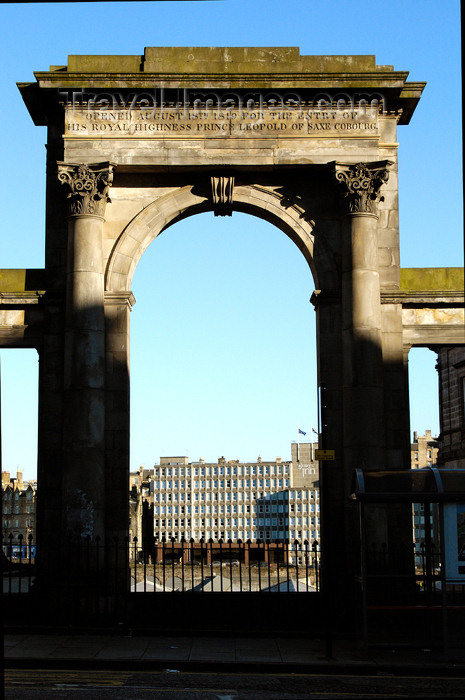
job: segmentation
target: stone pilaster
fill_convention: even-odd
[[[105,458],[104,451],[105,401],[104,390],[105,364],[104,272],[103,261],[103,228],[105,208],[109,198],[108,194],[113,175],[113,166],[109,163],[89,164],[74,164],[58,163],[58,179],[66,187],[69,206],[68,228],[66,310],[64,373],[65,406],[64,425],[64,475],[63,494],[65,506],[65,527],[68,532],[82,536],[103,536],[105,531]]]

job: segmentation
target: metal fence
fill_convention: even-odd
[[[7,540],[2,542],[2,563],[3,585],[3,592],[10,595],[14,593],[27,593],[31,587],[32,583],[35,578],[35,568],[36,546],[31,535],[26,539],[21,534],[16,538],[12,535],[8,536]]]
[[[444,562],[444,554],[436,543],[431,540],[412,544],[410,553],[407,545],[403,551],[391,551],[384,543],[379,549],[374,546],[366,548],[360,580],[360,595],[363,645],[366,651],[370,645],[399,643],[430,648],[441,648],[445,653],[450,645],[463,648],[463,630],[465,622],[465,581],[447,577]]]
[[[3,582],[5,623],[10,626],[108,627],[118,625],[165,633],[264,633],[298,633],[317,636],[328,632],[328,610],[336,609],[335,600],[320,588],[320,548],[318,542],[227,541],[130,539],[108,541],[64,538],[43,554],[30,535],[27,539],[10,536],[3,544]],[[397,639],[400,629],[405,627],[431,646],[431,639],[454,639],[455,627],[462,631],[465,605],[465,585],[444,585],[444,578],[439,566],[439,554],[432,544],[421,546],[413,569],[413,554],[368,548],[366,574],[361,581],[362,590],[354,590],[350,605],[340,612],[343,625],[348,623],[341,615],[350,616],[354,631],[362,622],[366,639],[373,638],[381,631],[386,635],[390,628]],[[404,557],[411,561],[410,573],[405,574]],[[331,624],[337,632],[339,619],[332,614]]]
[[[212,540],[195,542],[175,539],[147,542],[140,544],[136,538],[130,543],[131,591],[179,592],[318,592],[320,585],[320,556],[318,541],[311,544],[307,541],[289,543],[265,541],[252,542]]]
[[[409,553],[408,548],[401,552],[389,550],[386,544],[382,544],[379,549],[374,545],[367,547],[365,562],[365,585],[368,591],[371,586],[375,592],[386,596],[386,586],[375,585],[382,581],[387,582],[390,587],[393,582],[402,582],[402,588],[404,595],[418,603],[425,603],[426,593],[435,602],[438,598],[437,594],[441,593],[446,580],[442,567],[443,557],[439,546],[433,541],[427,542],[412,543],[413,552]],[[456,600],[465,603],[465,582],[447,582],[448,603],[453,604]],[[399,602],[402,600],[398,585],[394,593]],[[411,570],[411,574],[404,573]]]
[[[285,633],[299,625],[306,630],[311,618],[314,631],[319,623],[320,554],[318,542],[304,543],[220,541],[157,541],[151,538],[104,542],[98,538],[65,539],[42,555],[40,545],[36,548],[32,536],[27,539],[10,537],[3,544],[3,582],[5,618],[8,625],[86,627],[123,625],[159,632],[163,630],[178,633],[232,631],[250,632],[276,630]]]
[[[72,565],[69,574],[73,579],[74,587],[91,572],[97,576],[98,584],[111,583],[106,563],[111,560],[113,568],[118,568],[121,588],[121,571],[127,571],[126,587],[127,593],[240,592],[317,592],[320,586],[320,555],[318,542],[289,543],[265,541],[216,541],[154,540],[141,542],[137,538],[103,543],[98,537],[94,540],[88,538],[70,539],[66,545],[68,562],[72,551]],[[7,594],[28,593],[36,577],[36,554],[41,557],[31,534],[26,540],[21,534],[17,539],[10,535],[3,545],[3,592]]]

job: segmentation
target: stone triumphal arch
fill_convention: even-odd
[[[69,533],[105,539],[127,535],[129,448],[129,318],[134,299],[131,290],[132,275],[143,252],[159,233],[180,219],[209,210],[222,217],[240,210],[268,220],[292,239],[307,260],[316,287],[312,300],[317,313],[318,382],[325,387],[325,447],[335,451],[335,460],[327,471],[327,505],[323,525],[328,546],[327,566],[336,572],[342,588],[356,568],[359,535],[354,510],[348,498],[354,468],[377,470],[408,468],[410,458],[407,359],[410,346],[462,342],[463,311],[455,277],[440,271],[422,274],[400,269],[397,171],[398,125],[408,125],[425,84],[407,81],[408,72],[376,64],[374,56],[301,56],[297,48],[148,48],[139,56],[69,56],[66,65],[35,73],[35,81],[18,85],[35,125],[47,125],[46,261],[44,270],[6,270],[1,272],[1,346],[36,347],[39,353],[39,486],[38,541],[42,551],[43,576],[53,573],[57,538]],[[381,515],[371,527],[374,541],[397,541],[410,516],[407,511]]]

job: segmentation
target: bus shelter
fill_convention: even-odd
[[[460,631],[463,627],[465,616],[465,470],[438,469],[433,466],[422,469],[395,471],[364,471],[358,468],[353,475],[350,499],[358,505],[360,533],[360,573],[358,577],[362,620],[363,645],[366,651],[375,634],[385,642],[390,633],[396,639],[432,647],[441,642],[443,652],[447,651],[452,640],[460,641]],[[370,542],[370,530],[373,522],[382,520],[388,510],[392,514],[408,507],[412,512],[412,527],[393,550],[382,544],[381,551],[372,549]],[[404,565],[406,557],[411,561],[409,568]]]

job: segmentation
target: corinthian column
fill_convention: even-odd
[[[66,188],[69,207],[68,225],[66,320],[64,384],[65,398],[64,433],[64,501],[66,510],[64,526],[70,533],[92,537],[104,535],[105,497],[104,470],[104,354],[105,346],[103,245],[102,241],[105,208],[109,198],[108,194],[113,176],[113,166],[109,163],[89,164],[72,164],[58,163],[58,179]]]
[[[347,475],[357,467],[376,470],[384,467],[384,404],[382,356],[380,286],[378,263],[378,238],[377,234],[378,202],[382,199],[379,191],[388,178],[388,161],[375,163],[350,165],[336,163],[334,175],[342,190],[344,211],[342,250],[342,305],[344,362],[343,366],[344,398],[344,455]]]

